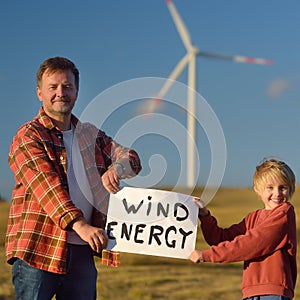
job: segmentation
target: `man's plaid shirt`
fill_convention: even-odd
[[[9,215],[6,239],[6,254],[8,262],[12,264],[15,258],[20,258],[30,265],[39,269],[61,274],[66,273],[67,231],[71,222],[84,214],[76,208],[69,197],[66,170],[66,150],[63,143],[63,135],[41,108],[38,115],[19,129],[15,136],[11,145],[8,161],[14,175],[16,183],[12,193],[12,202]],[[75,132],[94,199],[93,226],[104,227],[108,195],[101,183],[100,177],[114,161],[128,159],[132,168],[131,174],[137,174],[141,168],[139,157],[135,151],[121,146],[115,142],[103,132],[91,124],[79,122],[77,118],[72,115],[72,123],[76,128]]]

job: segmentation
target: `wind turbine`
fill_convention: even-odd
[[[193,45],[188,31],[175,6],[172,0],[165,0],[178,32],[187,51],[185,55],[178,63],[170,75],[168,80],[163,86],[157,96],[152,102],[148,108],[146,113],[150,113],[154,111],[157,105],[165,95],[171,87],[173,83],[181,74],[186,66],[188,65],[188,87],[189,87],[187,95],[187,128],[188,132],[187,141],[187,187],[194,187],[196,182],[195,169],[195,157],[196,153],[194,153],[193,149],[196,139],[196,121],[194,117],[196,110],[195,96],[196,88],[196,60],[197,56],[203,56],[209,58],[228,60],[240,63],[247,63],[267,65],[272,64],[272,61],[267,59],[247,57],[238,55],[227,55],[200,51],[197,47]]]

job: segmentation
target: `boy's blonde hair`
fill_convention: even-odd
[[[289,166],[284,162],[279,160],[273,159],[265,159],[261,164],[256,167],[256,171],[254,175],[253,181],[254,191],[258,194],[261,192],[268,180],[281,181],[285,183],[288,187],[289,191],[289,198],[291,198],[295,191],[295,176],[293,172]]]

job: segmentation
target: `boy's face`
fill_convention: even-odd
[[[259,195],[261,198],[265,206],[265,209],[270,210],[271,210],[278,206],[284,202],[287,202],[289,198],[289,190],[288,186],[284,183],[278,180],[279,181],[273,180],[268,180],[264,186],[263,186]]]

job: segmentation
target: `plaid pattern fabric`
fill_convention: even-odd
[[[102,262],[101,260],[102,265],[104,265],[112,267],[119,267],[120,265],[120,253],[115,251],[107,250],[103,250],[102,253]]]
[[[67,246],[66,237],[69,224],[77,218],[82,216],[82,212],[76,208],[69,197],[66,170],[66,150],[63,143],[63,133],[55,127],[51,120],[41,108],[37,117],[22,126],[16,134],[11,144],[8,161],[14,175],[16,183],[12,193],[12,202],[9,215],[5,246],[7,259],[10,264],[16,258],[20,258],[32,266],[43,270],[62,274],[66,273],[66,256]],[[125,158],[129,160],[133,171],[137,174],[141,168],[138,156],[135,152],[116,143],[109,137],[92,125],[87,123],[80,123],[76,117],[72,115],[72,122],[76,128],[76,133],[87,175],[94,198],[95,209],[93,215],[93,225],[104,228],[108,196],[99,179],[111,163]]]

